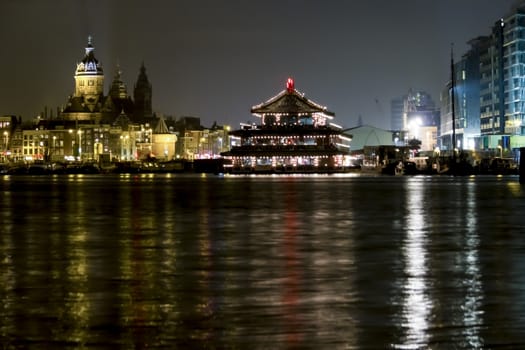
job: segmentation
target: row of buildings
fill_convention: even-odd
[[[516,150],[525,145],[525,2],[517,2],[506,16],[496,21],[489,34],[474,38],[468,42],[470,49],[457,60],[452,59],[450,79],[440,95],[440,103],[435,104],[427,93],[410,91],[407,95],[391,101],[392,129],[402,131],[401,141],[417,136],[422,142],[422,151],[442,150],[449,153],[453,149],[483,151],[492,155],[517,155]]]
[[[153,159],[168,161],[179,158],[190,159],[219,157],[220,153],[227,150],[229,146],[229,127],[214,125],[208,129],[200,126],[200,119],[195,117],[183,117],[176,120],[155,115],[152,110],[152,86],[148,79],[145,66],[141,65],[139,74],[131,98],[121,77],[122,72],[118,69],[110,87],[108,94],[104,94],[104,72],[101,64],[95,56],[93,44],[90,36],[83,59],[77,64],[74,77],[75,83],[74,93],[68,97],[64,107],[57,109],[56,115],[46,109],[42,114],[33,120],[24,123],[20,117],[10,115],[0,116],[0,162],[29,162],[38,160],[55,161],[99,161],[103,159],[125,161]]]
[[[142,63],[131,97],[122,79],[122,72],[118,69],[111,83],[108,95],[104,93],[104,73],[101,63],[96,59],[91,37],[89,38],[83,59],[76,66],[74,92],[54,116],[46,111],[34,121],[23,123],[18,116],[0,116],[0,161],[67,160],[94,160],[107,159],[124,161],[154,158],[160,160],[208,158],[217,158],[223,155],[234,156],[245,165],[255,161],[247,158],[245,145],[235,143],[249,140],[271,144],[281,155],[283,146],[282,131],[275,131],[275,125],[299,123],[307,129],[316,124],[315,132],[321,130],[320,122],[329,124],[333,116],[310,100],[301,100],[301,94],[293,88],[288,88],[270,100],[266,111],[255,105],[251,112],[261,117],[258,124],[265,127],[263,132],[253,125],[246,125],[237,131],[215,124],[209,128],[201,127],[199,118],[187,117],[175,119],[155,115],[152,110],[152,87]],[[451,78],[440,97],[440,103],[436,104],[429,95],[423,92],[410,92],[403,97],[392,101],[392,126],[390,146],[405,146],[413,139],[421,140],[421,150],[449,154],[455,149],[485,151],[492,155],[510,154],[525,145],[525,1],[513,7],[509,14],[495,23],[490,34],[471,39],[469,50],[457,61],[451,60]],[[296,146],[312,148],[339,144],[334,140],[341,134],[324,131],[328,135],[326,140],[318,134],[304,135]],[[359,145],[360,132],[364,132],[368,141],[372,133],[383,141],[390,136],[381,131],[355,128],[350,131],[356,139],[348,147],[348,151],[358,151],[367,145]],[[306,111],[281,110],[287,103],[305,107]],[[286,165],[284,158],[272,157],[267,160],[274,168],[276,164]],[[315,157],[300,161],[317,165],[321,158]]]

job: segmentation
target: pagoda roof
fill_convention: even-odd
[[[328,116],[335,116],[335,113],[331,112],[325,107],[310,100],[304,96],[304,94],[295,89],[293,80],[290,77],[287,82],[287,88],[265,102],[251,108],[251,112],[254,114],[291,114],[296,115],[305,114],[322,113]]]

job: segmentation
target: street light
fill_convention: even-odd
[[[56,136],[53,136],[53,146],[52,155],[53,157],[56,151]]]
[[[8,131],[4,131],[3,133],[5,145],[4,149],[7,150],[8,148],[8,141],[9,135]]]
[[[120,143],[121,149],[120,156],[121,160],[131,160],[129,148],[129,135],[121,135],[120,138]]]
[[[97,159],[97,157],[99,154],[99,149],[100,145],[99,142],[99,138],[97,138],[95,139],[94,150],[94,158]]]
[[[80,128],[77,132],[79,140],[78,149],[78,154],[79,160],[82,160],[81,151],[82,153],[81,140],[81,131]]]
[[[4,131],[3,134],[5,142],[4,153],[5,161],[7,158],[8,143],[8,139],[9,135],[8,131]]]

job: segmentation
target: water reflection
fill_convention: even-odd
[[[131,175],[126,176],[0,177],[0,346],[18,348],[329,348],[354,349],[399,348],[489,348],[507,345],[523,347],[525,279],[523,257],[525,246],[522,213],[525,209],[524,190],[507,180],[409,177],[216,177]]]
[[[481,309],[483,298],[479,257],[479,241],[478,230],[479,230],[477,217],[476,188],[475,182],[471,182],[466,186],[465,211],[465,225],[466,229],[464,245],[464,255],[465,275],[463,283],[466,288],[466,293],[464,302],[460,309],[463,310],[463,334],[466,344],[471,348],[479,348],[484,345],[480,335],[480,330],[483,324],[483,312]]]
[[[403,246],[403,253],[405,264],[404,274],[406,279],[403,283],[403,318],[404,336],[398,348],[407,349],[420,349],[428,347],[429,337],[429,318],[433,304],[429,297],[429,288],[428,281],[429,277],[427,257],[428,253],[427,248],[429,229],[429,223],[424,205],[426,203],[424,182],[416,180],[406,182],[406,217],[405,221],[406,229],[406,236]]]
[[[0,236],[0,329],[0,346],[8,346],[11,338],[15,330],[15,325],[14,321],[16,310],[15,308],[17,300],[16,291],[16,281],[17,277],[13,257],[14,250],[13,225],[10,221],[11,210],[9,210],[13,205],[11,196],[0,195],[0,225],[2,232]]]

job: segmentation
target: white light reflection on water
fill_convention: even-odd
[[[424,182],[415,178],[407,180],[406,187],[406,237],[403,247],[403,255],[405,262],[405,279],[403,288],[402,323],[404,334],[401,344],[394,346],[401,349],[419,349],[428,347],[429,337],[429,317],[431,313],[432,303],[428,295],[428,281],[427,250],[426,246],[428,229],[424,208]]]
[[[462,308],[463,313],[464,337],[470,348],[480,348],[483,344],[480,334],[480,326],[483,322],[482,317],[483,312],[481,308],[483,296],[478,252],[480,241],[479,243],[476,201],[476,182],[470,182],[467,186],[467,194],[465,202],[466,208],[466,226],[465,255],[465,263],[466,269],[465,273],[466,295]]]

